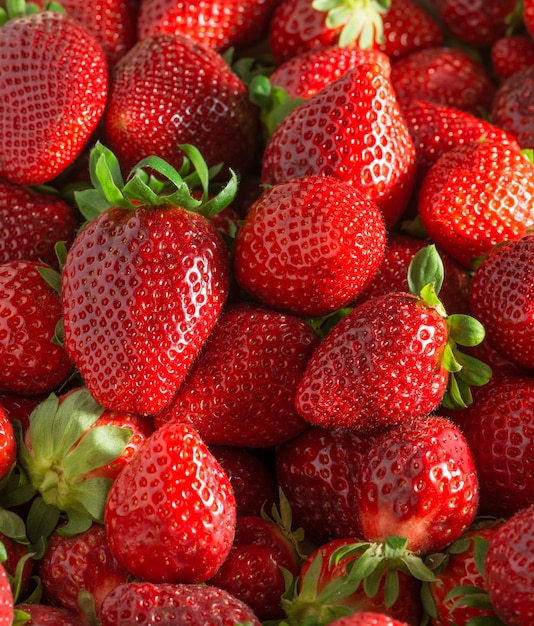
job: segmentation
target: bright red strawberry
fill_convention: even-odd
[[[511,376],[494,379],[486,387],[479,389],[471,406],[463,410],[450,412],[449,416],[460,426],[470,446],[477,470],[480,490],[480,508],[482,514],[509,517],[519,509],[534,503],[534,483],[531,478],[534,472],[534,408],[531,401],[534,390],[534,378],[527,376]]]
[[[185,424],[171,423],[157,429],[133,458],[122,470],[111,487],[105,509],[105,524],[110,548],[116,559],[134,576],[150,582],[184,583],[203,582],[212,577],[223,563],[232,546],[236,523],[235,500],[229,478],[194,429]]]
[[[61,526],[49,537],[45,553],[38,563],[38,573],[43,585],[44,598],[46,603],[63,608],[80,615],[79,595],[81,591],[91,596],[97,616],[100,616],[102,604],[106,596],[117,586],[129,580],[129,573],[120,566],[110,551],[104,526],[94,523],[89,529],[73,536],[62,534]]]
[[[473,277],[470,288],[470,302],[471,310],[484,326],[488,342],[506,358],[522,367],[534,372],[534,267],[534,230],[524,235],[506,242],[491,251],[477,268]]]
[[[48,268],[42,264],[35,262],[16,261],[0,265],[0,360],[4,366],[0,369],[0,388],[1,392],[35,395],[51,391],[67,379],[72,370],[72,364],[63,347],[53,341],[58,323],[61,319],[62,307],[58,293],[46,282],[40,272]]]
[[[50,181],[64,171],[80,153],[101,118],[106,102],[108,83],[108,68],[101,45],[80,23],[62,13],[50,10],[10,19],[0,28],[0,74],[2,78],[0,93],[3,104],[3,112],[0,123],[0,175],[12,182],[24,185],[38,184]]]
[[[138,40],[160,33],[176,34],[192,38],[205,46],[221,52],[231,47],[239,50],[247,46],[255,44],[263,38],[267,31],[272,14],[279,0],[256,0],[245,3],[238,0],[212,0],[208,2],[195,0],[184,3],[178,3],[173,0],[140,0],[137,22],[137,30]]]
[[[14,617],[14,604],[13,595],[8,575],[3,565],[0,562],[0,626],[12,626]]]
[[[227,297],[229,286],[229,258],[222,238],[207,218],[194,211],[211,208],[220,200],[228,204],[233,194],[227,195],[228,187],[208,202],[205,194],[199,201],[183,190],[188,186],[174,170],[174,182],[159,196],[143,183],[138,173],[126,183],[111,183],[111,170],[120,178],[118,165],[112,154],[100,144],[92,152],[92,171],[99,191],[91,190],[78,196],[78,201],[94,219],[81,231],[69,250],[63,269],[62,284],[65,347],[97,401],[107,409],[140,414],[154,414],[168,404],[216,322]],[[112,203],[100,196],[108,184],[116,189]],[[96,168],[105,171],[105,166],[115,168],[107,171],[104,182],[97,181]],[[169,174],[169,166],[156,159],[149,161],[151,167],[162,167]]]
[[[343,75],[292,111],[278,126],[266,145],[262,162],[262,178],[264,183],[270,185],[305,176],[329,176],[338,178],[359,188],[378,205],[383,214],[386,227],[391,227],[401,215],[409,200],[415,176],[415,149],[390,82],[378,64],[361,64]]]
[[[479,363],[473,363],[460,353],[454,356],[456,345],[475,345],[483,339],[483,327],[471,317],[459,314],[448,316],[436,295],[443,281],[443,266],[434,246],[428,246],[415,255],[410,267],[409,280],[412,293],[394,292],[364,302],[335,325],[322,341],[309,361],[297,391],[296,405],[300,415],[311,423],[324,427],[356,429],[363,432],[378,431],[426,415],[438,407],[441,402],[465,404],[470,402],[469,384],[485,384],[487,377],[486,369]]]
[[[331,622],[330,621],[330,626],[409,626],[406,622],[402,622],[391,617],[384,613],[379,613],[372,611],[362,611],[349,616],[339,618]]]
[[[248,606],[224,590],[210,585],[186,584],[156,584],[145,582],[131,582],[118,587],[106,597],[103,605],[102,626],[151,626],[155,624],[188,624],[218,626],[234,626],[238,624],[248,624],[252,626],[260,626],[260,622]]]
[[[104,118],[105,142],[116,154],[124,172],[129,171],[139,159],[153,155],[161,157],[177,168],[181,167],[184,156],[179,144],[193,144],[202,154],[210,167],[222,163],[243,173],[254,164],[258,138],[258,114],[256,108],[249,100],[246,87],[219,54],[187,37],[167,34],[149,36],[135,45],[121,60],[115,68]]]
[[[438,46],[415,51],[399,59],[392,64],[391,81],[400,102],[410,99],[427,100],[465,111],[480,117],[483,112],[489,112],[495,91],[495,87],[487,70],[480,62],[461,49],[444,46]]]
[[[534,616],[534,505],[523,509],[507,520],[494,534],[490,540],[485,562],[485,573],[488,592],[496,613],[504,621],[507,626],[524,626],[532,623]]]
[[[430,238],[442,249],[468,268],[472,268],[474,260],[490,252],[495,245],[522,235],[534,224],[534,206],[531,200],[534,194],[534,165],[515,146],[497,141],[476,141],[450,150],[441,156],[431,168],[421,186],[418,198],[418,208],[421,221]]]
[[[171,421],[191,424],[208,445],[228,445],[265,448],[283,443],[304,430],[307,424],[297,413],[294,406],[294,396],[305,367],[317,344],[317,335],[304,320],[248,303],[237,303],[225,310],[206,342],[203,349],[168,406],[153,417],[156,428]]]
[[[473,521],[477,511],[479,490],[475,464],[467,442],[459,428],[446,418],[435,416],[430,416],[401,424],[387,432],[377,436],[362,460],[360,470],[356,477],[356,503],[361,531],[367,540],[380,541],[389,536],[399,536],[408,539],[408,549],[421,555],[439,551],[460,537]]]
[[[18,619],[24,619],[28,620],[20,622],[26,626],[87,626],[87,620],[59,607],[54,607],[39,603],[22,603],[16,605],[15,613]]]
[[[9,473],[17,458],[17,447],[12,423],[9,416],[5,410],[2,404],[0,404],[0,480]]]
[[[353,185],[329,176],[314,176],[294,179],[274,185],[251,207],[237,234],[234,255],[234,272],[237,282],[244,290],[267,306],[296,315],[314,317],[332,313],[349,304],[371,280],[383,260],[386,232],[382,215],[376,204]]]
[[[498,82],[502,82],[518,71],[527,67],[534,65],[534,41],[530,35],[518,33],[501,37],[494,42],[491,48],[490,55],[492,70]]]

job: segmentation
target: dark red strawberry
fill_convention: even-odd
[[[41,402],[45,400],[48,394],[32,395],[31,396],[25,395],[0,393],[0,403],[12,423],[17,420],[21,425],[24,432],[29,425],[29,417],[31,413]]]
[[[0,28],[0,74],[3,78],[0,88],[3,110],[0,122],[0,175],[11,182],[26,185],[48,182],[65,170],[81,152],[103,114],[108,90],[108,70],[103,49],[94,36],[77,21],[61,12],[44,11],[10,19]]]
[[[522,33],[517,33],[501,37],[494,42],[491,48],[490,55],[492,70],[498,82],[502,82],[518,71],[534,64],[534,41],[530,35]]]
[[[15,611],[17,619],[20,619],[22,624],[26,626],[86,626],[87,620],[62,608],[54,607],[39,603],[21,603],[16,605]]]

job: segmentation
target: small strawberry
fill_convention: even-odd
[[[530,35],[522,33],[517,33],[504,36],[496,40],[491,47],[490,55],[492,70],[498,82],[501,83],[518,71],[527,67],[534,65],[534,41]]]

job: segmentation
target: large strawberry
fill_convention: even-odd
[[[415,149],[389,80],[379,65],[364,63],[347,72],[296,108],[279,124],[266,145],[262,162],[262,181],[270,185],[298,177],[319,175],[336,177],[360,188],[376,203],[383,213],[386,227],[391,227],[401,215],[409,200],[415,176]]]
[[[102,47],[93,35],[74,19],[62,13],[51,11],[45,11],[11,18],[0,28],[0,94],[3,113],[0,117],[0,175],[13,182],[26,185],[48,182],[65,170],[81,152],[103,114],[108,90],[108,68]]]
[[[214,199],[208,201],[207,192],[198,199],[193,198],[181,175],[156,159],[145,163],[170,175],[175,181],[162,186],[158,180],[159,195],[144,183],[139,173],[124,184],[117,162],[109,151],[99,144],[92,153],[91,170],[96,189],[78,196],[78,201],[87,215],[95,217],[79,234],[69,251],[63,268],[62,283],[65,346],[93,395],[106,408],[141,414],[153,414],[168,404],[217,320],[227,297],[229,282],[228,254],[222,239],[209,220],[193,209],[210,211],[221,200],[228,204],[227,187]],[[203,161],[199,173],[204,183],[208,183],[208,172]],[[196,163],[198,152],[192,151],[193,159]],[[235,186],[235,176],[229,184]]]

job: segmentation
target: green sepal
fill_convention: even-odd
[[[28,513],[26,521],[26,530],[32,551],[36,553],[36,558],[40,558],[46,548],[47,540],[59,523],[61,513],[59,509],[53,505],[47,504],[41,496],[37,496],[33,501]]]
[[[29,541],[26,535],[26,525],[23,519],[18,514],[11,510],[3,508],[0,508],[0,532],[4,535],[22,544],[28,544]]]
[[[56,270],[48,266],[39,266],[37,270],[47,285],[51,287],[57,294],[61,294],[61,274]]]
[[[71,509],[68,514],[66,523],[57,528],[57,534],[64,536],[74,536],[87,531],[92,526],[93,522],[92,517],[87,514],[87,512],[79,512]]]
[[[305,321],[320,338],[322,339],[331,331],[334,326],[353,311],[353,307],[345,307],[332,313],[322,316],[305,318]]]
[[[263,75],[256,75],[250,82],[248,88],[249,99],[255,104],[260,107],[260,119],[262,124],[264,139],[268,140],[273,134],[282,121],[295,109],[307,100],[303,98],[291,97],[286,90],[272,83],[268,77]]]
[[[433,291],[432,299],[437,298],[442,286],[444,278],[444,268],[442,260],[434,244],[430,244],[417,252],[413,257],[410,264],[407,277],[410,291],[413,295],[422,296],[423,289],[427,295]],[[435,306],[436,302],[430,302],[430,306]],[[433,288],[431,292],[428,288],[430,284]]]
[[[447,322],[449,335],[458,345],[472,347],[480,344],[485,339],[485,330],[482,324],[477,320],[471,316],[463,314],[452,314],[447,317]]]

